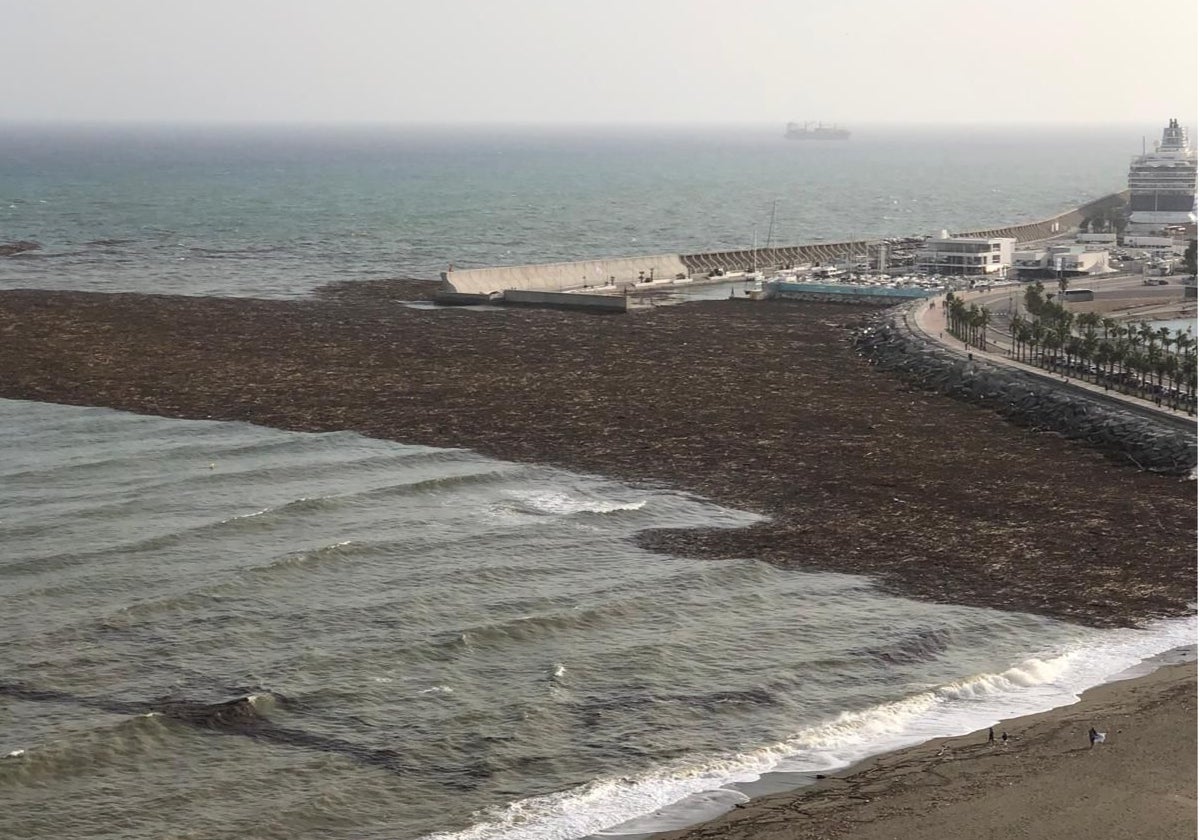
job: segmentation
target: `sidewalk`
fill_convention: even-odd
[[[1121,404],[1140,413],[1155,416],[1177,425],[1185,425],[1195,428],[1197,419],[1183,411],[1156,405],[1153,401],[1118,392],[1080,379],[1064,377],[1013,359],[1006,353],[1007,349],[989,342],[986,351],[973,346],[967,347],[962,341],[951,336],[947,330],[946,313],[941,299],[933,299],[934,307],[929,308],[929,301],[924,301],[907,309],[905,317],[914,332],[940,344],[959,355],[984,360],[1018,370],[1068,390],[1073,389],[1106,401]],[[980,303],[989,297],[1000,301],[1004,297],[991,288],[984,290],[959,292],[955,294],[967,303]]]

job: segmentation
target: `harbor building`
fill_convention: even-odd
[[[1013,255],[1013,271],[1017,279],[1028,279],[1098,274],[1110,271],[1108,249],[1088,243],[1052,245],[1015,251]]]
[[[925,241],[916,255],[916,269],[931,274],[954,275],[971,275],[994,274],[1006,276],[1012,264],[1015,238],[1007,237],[954,237],[943,231],[941,235]]]
[[[1197,160],[1195,149],[1191,147],[1186,129],[1172,118],[1163,130],[1161,141],[1156,143],[1153,151],[1134,158],[1129,169],[1130,211],[1129,220],[1132,233],[1158,230],[1171,225],[1187,225],[1196,223]]]

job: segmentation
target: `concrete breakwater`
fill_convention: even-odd
[[[1187,475],[1195,470],[1197,463],[1197,436],[1195,426],[1164,417],[1160,419],[1064,389],[1028,373],[983,360],[968,358],[916,334],[906,322],[907,307],[898,307],[881,312],[871,325],[857,330],[852,340],[858,351],[876,365],[922,387],[990,408],[1009,419],[1033,428],[1056,432],[1070,439],[1082,441],[1113,456],[1147,470],[1173,475]]]
[[[708,274],[715,270],[746,270],[755,262],[759,268],[776,268],[786,265],[839,261],[856,255],[865,255],[879,245],[879,240],[855,240],[846,242],[826,243],[681,255],[681,259],[691,274]],[[1128,191],[1108,195],[1048,219],[1017,225],[954,233],[953,236],[974,237],[1013,237],[1019,242],[1037,241],[1064,234],[1078,227],[1083,220],[1100,215],[1105,211],[1127,203]]]

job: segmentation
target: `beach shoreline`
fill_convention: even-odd
[[[659,840],[705,840],[716,837],[738,840],[869,840],[961,837],[1090,838],[1156,837],[1165,840],[1196,837],[1196,665],[1194,648],[1161,656],[1162,665],[1149,673],[1117,678],[1084,691],[1076,703],[1000,721],[993,728],[993,743],[986,728],[958,736],[933,738],[914,746],[874,755],[846,768],[819,776],[813,785],[757,797],[716,818],[680,830],[644,835]],[[1105,743],[1089,746],[1088,729],[1106,732]]]

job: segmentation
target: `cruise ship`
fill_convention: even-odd
[[[1195,150],[1190,147],[1186,129],[1172,118],[1163,130],[1161,142],[1156,143],[1154,151],[1134,158],[1129,171],[1130,206],[1130,224],[1159,226],[1196,223],[1197,158]]]

